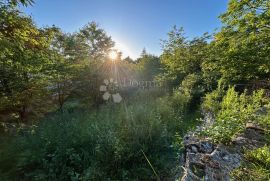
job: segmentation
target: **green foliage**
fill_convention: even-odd
[[[78,34],[78,39],[82,44],[83,49],[84,49],[82,53],[88,57],[95,61],[102,60],[106,57],[108,53],[114,45],[114,43],[111,38],[111,37],[107,35],[105,31],[99,27],[97,23],[93,22],[86,24],[83,28],[82,28]]]
[[[155,79],[155,75],[156,76],[162,72],[162,66],[159,57],[157,57],[153,55],[147,54],[146,52],[144,53],[143,53],[141,57],[136,60],[137,66],[138,66],[138,70],[139,78],[143,80],[147,80],[150,81]]]
[[[269,37],[270,19],[269,2],[264,0],[230,0],[227,12],[220,16],[223,26],[210,42],[208,33],[200,37],[190,40],[184,36],[183,28],[178,29],[174,27],[168,34],[168,39],[163,42],[163,51],[160,57],[148,54],[144,48],[140,58],[134,61],[128,57],[122,60],[120,51],[114,62],[108,61],[108,54],[113,49],[114,43],[109,35],[94,22],[89,23],[74,34],[66,34],[56,27],[38,28],[32,19],[19,11],[17,5],[33,5],[33,0],[7,0],[0,2],[0,113],[1,122],[24,120],[26,128],[19,128],[14,136],[0,137],[0,179],[11,180],[83,180],[154,180],[158,177],[162,180],[170,180],[174,174],[177,158],[183,149],[181,141],[184,133],[198,125],[196,108],[203,96],[202,111],[214,113],[216,122],[203,133],[218,143],[229,143],[233,137],[242,132],[246,123],[251,120],[265,128],[265,135],[269,138],[270,120],[270,100],[264,97],[264,90],[256,91],[250,94],[248,90],[240,94],[230,87],[238,83],[243,83],[269,78],[270,66],[270,50]],[[129,78],[150,81],[155,80],[167,86],[171,94],[164,96],[164,92],[126,91],[131,97],[117,106],[102,102],[99,86],[102,81],[112,77]],[[257,150],[246,152],[247,163],[232,175],[237,179],[249,180],[249,176],[255,180],[269,180],[269,147],[266,146]],[[38,125],[29,125],[30,121],[38,119],[48,112]],[[8,125],[1,123],[2,127],[6,130]],[[55,112],[58,106],[60,112]]]
[[[269,47],[269,31],[270,23],[269,19],[270,13],[270,6],[268,1],[260,0],[247,0],[243,1],[231,0],[229,3],[228,10],[222,15],[220,17],[223,23],[223,26],[220,32],[215,35],[215,39],[212,43],[210,51],[212,55],[206,62],[205,66],[212,70],[213,74],[218,74],[230,84],[241,83],[256,79],[265,79],[269,77]]]
[[[230,88],[219,104],[216,99],[218,97],[216,92],[210,96],[205,96],[207,97],[206,101],[203,105],[206,107],[216,106],[221,109],[219,109],[216,114],[216,122],[209,128],[205,131],[206,135],[210,136],[215,142],[229,143],[233,137],[242,132],[245,128],[245,124],[250,121],[254,122],[263,126],[267,124],[261,121],[262,115],[258,115],[259,110],[270,102],[264,96],[264,90],[255,91],[252,95],[248,95],[246,92],[239,95],[234,89],[235,88]],[[215,100],[211,100],[212,97]]]
[[[241,167],[233,171],[232,175],[233,179],[243,181],[250,180],[254,181],[269,180],[270,178],[270,147],[268,146],[264,146],[264,147],[257,149],[253,151],[247,151],[245,154],[245,160]]]
[[[164,65],[166,70],[170,77],[174,78],[176,84],[182,81],[188,74],[197,73],[201,72],[201,65],[206,55],[205,53],[207,45],[207,39],[209,38],[207,34],[199,38],[195,38],[191,41],[187,40],[184,36],[184,32],[183,28],[177,29],[175,26],[172,31],[168,33],[168,40],[163,40],[163,52],[161,56],[161,61]]]
[[[16,7],[18,1],[8,1],[8,3],[13,4],[9,6],[0,4],[0,38],[0,106],[0,115],[3,121],[15,121],[19,120],[24,122],[37,119],[45,113],[57,109],[56,102],[61,110],[68,98],[80,91],[90,106],[93,102],[97,105],[98,93],[98,85],[88,81],[92,78],[97,77],[102,78],[99,68],[114,44],[110,37],[94,22],[88,24],[81,29],[79,33],[69,34],[62,33],[60,29],[55,27],[40,29],[36,26],[31,18],[24,15]],[[25,4],[33,1],[20,1]],[[94,92],[89,91],[91,87],[95,88]]]
[[[172,89],[179,86],[180,92],[189,99],[189,104],[190,108],[196,107],[200,102],[200,98],[208,91],[212,89],[212,80],[209,82],[210,79],[205,76],[203,71],[204,63],[208,58],[208,45],[207,41],[210,37],[206,32],[202,37],[196,38],[189,40],[184,36],[184,32],[183,28],[177,29],[175,26],[172,31],[168,33],[168,39],[163,41],[163,52],[161,56],[161,62],[163,65],[166,72],[156,78],[162,82],[167,82],[168,88]]]
[[[190,100],[190,97],[189,97],[185,95],[180,91],[178,90],[174,90],[172,97],[171,101],[170,99],[172,105],[177,109],[181,110],[179,111],[187,110]]]
[[[185,77],[185,78],[182,82],[180,87],[179,87],[182,94],[189,99],[190,99],[189,104],[190,108],[195,107],[200,103],[200,99],[204,93],[205,91],[205,90],[204,86],[202,82],[202,78],[200,75],[196,74],[190,74]]]
[[[4,2],[0,2],[0,5],[4,5],[16,7],[17,5],[22,4],[24,6],[32,5],[34,2],[33,0],[1,0]]]
[[[48,50],[50,45],[50,42],[53,36],[53,31],[50,29],[40,29],[35,26],[31,18],[23,16],[17,9],[5,6],[0,6],[0,20],[2,25],[0,29],[0,75],[0,100],[1,104],[0,111],[6,114],[13,113],[13,118],[19,118],[24,121],[29,117],[29,110],[32,110],[30,114],[36,114],[43,113],[46,103],[49,107],[50,103],[48,100],[48,92],[45,87],[48,86],[48,66],[53,62],[49,58]]]
[[[189,120],[173,111],[174,109],[168,104],[163,105],[162,107],[156,106],[164,102],[165,97],[155,100],[149,94],[145,95],[138,94],[134,96],[130,103],[120,105],[116,107],[112,105],[103,106],[101,111],[93,113],[81,112],[58,114],[42,120],[38,127],[32,131],[26,129],[12,141],[5,145],[1,152],[0,166],[1,174],[10,180],[20,178],[23,180],[109,180],[128,180],[132,178],[134,180],[155,180],[155,175],[141,151],[143,151],[161,179],[161,180],[168,179],[173,175],[175,163],[177,160],[177,153],[180,146],[180,138],[175,136],[178,131],[181,136],[196,123]]]
[[[224,91],[221,91],[223,90],[219,88],[215,90],[210,93],[206,94],[201,105],[201,110],[202,108],[203,112],[210,112],[214,114],[217,114],[218,112],[221,108],[220,102],[221,102],[224,95]]]
[[[265,146],[263,147],[258,149],[254,151],[249,151],[245,154],[246,158],[247,159],[251,161],[263,164],[266,168],[270,168],[270,148],[269,146]]]

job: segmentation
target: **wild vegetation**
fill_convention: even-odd
[[[174,180],[176,175],[181,172],[179,160],[183,150],[182,137],[201,123],[200,119],[204,113],[211,113],[216,121],[199,134],[203,137],[208,137],[214,142],[228,145],[234,137],[242,133],[246,123],[254,122],[264,129],[267,140],[264,147],[254,150],[247,150],[245,154],[246,160],[241,167],[231,174],[237,180],[269,180],[270,105],[269,91],[270,87],[270,3],[266,0],[230,0],[227,11],[220,16],[223,25],[217,34],[206,34],[193,39],[185,37],[183,28],[173,27],[166,40],[162,41],[162,56],[151,55],[144,49],[139,59],[133,60],[129,57],[122,57],[121,53],[114,49],[113,39],[96,22],[90,22],[74,33],[63,33],[59,27],[38,27],[32,18],[19,11],[18,5],[30,6],[35,4],[32,0],[1,0],[0,5],[0,175],[0,180],[128,180]],[[112,92],[106,97],[101,88],[102,85]],[[120,103],[114,103],[114,97],[118,92],[121,97]],[[113,62],[109,56],[112,51],[116,54]]]

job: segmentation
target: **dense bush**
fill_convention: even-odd
[[[143,51],[141,57],[134,61],[129,58],[122,59],[121,52],[116,52],[112,38],[94,22],[88,24],[75,33],[66,34],[56,27],[39,28],[32,19],[19,11],[19,4],[26,6],[34,3],[33,0],[7,0],[0,3],[0,29],[0,181],[5,180],[39,181],[48,180],[66,181],[89,180],[171,180],[174,175],[177,159],[182,148],[181,141],[183,134],[196,125],[197,107],[206,92],[201,108],[204,111],[213,113],[216,121],[202,133],[218,143],[230,143],[231,139],[243,131],[247,122],[252,121],[262,126],[268,138],[270,134],[270,100],[265,98],[262,90],[251,93],[245,92],[239,93],[228,87],[238,84],[253,85],[253,82],[268,81],[270,69],[270,45],[269,40],[270,14],[268,1],[262,0],[229,1],[228,10],[220,16],[223,24],[219,31],[211,37],[207,33],[200,37],[191,39],[186,37],[183,28],[174,27],[168,34],[168,39],[163,41],[161,56],[157,57]],[[113,105],[103,100],[99,89],[103,79],[112,78],[119,83],[136,78],[147,82],[155,80],[166,88],[168,92],[141,92],[134,88],[128,88],[120,93],[130,98],[117,105]],[[246,152],[247,164],[233,174],[236,180],[269,180],[269,147],[266,146],[257,150]],[[118,54],[114,61],[107,56],[113,52]],[[13,134],[6,137],[2,132],[8,132],[11,126]],[[149,89],[153,86],[137,85],[141,88]],[[61,111],[57,112],[58,107]]]
[[[201,108],[203,112],[210,112],[214,114],[217,114],[221,107],[220,103],[222,100],[222,99],[226,92],[224,90],[221,85],[221,82],[219,82],[219,85],[217,89],[207,94],[203,97],[203,100],[201,104]]]
[[[193,109],[195,107],[200,104],[200,100],[202,96],[204,93],[204,87],[202,83],[202,78],[200,74],[190,74],[186,76],[182,82],[180,88],[181,92],[183,95],[183,96],[187,97],[188,100],[189,98],[189,109]]]
[[[126,102],[120,105],[107,105],[102,107],[102,111],[90,113],[84,111],[71,113],[66,112],[57,114],[51,117],[42,120],[36,129],[28,130],[24,130],[1,151],[0,164],[0,176],[10,180],[18,178],[25,180],[131,180],[155,180],[156,177],[142,152],[143,151],[162,180],[166,180],[173,176],[178,153],[181,146],[179,138],[196,123],[193,118],[188,118],[181,114],[169,104],[164,102],[170,98],[168,97],[150,101],[151,97],[150,95],[136,96],[132,97],[130,102]]]
[[[269,146],[265,146],[263,147],[253,151],[247,151],[245,154],[245,160],[241,167],[237,169],[232,173],[232,177],[236,180],[244,181],[249,180],[255,181],[270,180],[270,150]]]
[[[255,123],[260,124],[265,127],[265,126],[269,125],[269,120],[266,120],[266,115],[259,114],[262,109],[266,112],[268,111],[267,104],[269,104],[269,99],[264,98],[264,90],[254,91],[252,95],[249,95],[245,92],[239,95],[234,89],[235,88],[230,88],[225,95],[220,103],[216,101],[216,99],[218,96],[216,92],[211,94],[215,96],[206,96],[206,102],[202,105],[208,105],[205,107],[214,107],[219,108],[216,114],[216,122],[209,128],[205,131],[206,135],[210,136],[215,142],[221,142],[226,143],[230,142],[233,137],[242,132],[245,128],[245,124],[250,121]],[[211,100],[212,97],[214,100]]]

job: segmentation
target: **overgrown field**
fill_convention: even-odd
[[[231,145],[233,139],[243,133],[248,122],[260,127],[266,139],[264,146],[255,150],[244,150],[244,162],[231,176],[236,180],[270,180],[269,166],[270,105],[270,0],[229,0],[227,10],[218,17],[221,23],[217,30],[197,37],[187,37],[184,28],[175,26],[167,33],[166,39],[161,41],[161,50],[159,55],[154,55],[143,49],[136,59],[124,55],[117,47],[112,37],[96,22],[91,19],[73,32],[67,32],[56,25],[39,27],[32,16],[22,11],[31,6],[35,7],[34,0],[0,0],[0,181],[45,181],[134,180],[142,181],[161,180],[173,180],[181,172],[179,157],[183,151],[182,138],[189,131],[200,125],[204,113],[213,115],[214,121],[206,127],[200,127],[198,135],[217,144]],[[176,7],[173,3],[168,1],[166,5]],[[161,2],[150,3],[153,7]],[[162,6],[161,12],[168,14]],[[150,32],[158,31],[153,28]],[[145,38],[153,35],[144,35]],[[62,4],[64,6],[72,1]]]
[[[99,111],[75,110],[77,111],[66,110],[62,113],[60,112],[43,119],[40,122],[36,127],[20,130],[17,135],[10,139],[5,144],[1,143],[1,152],[0,163],[1,177],[10,180],[47,180],[148,180],[156,180],[158,176],[162,180],[173,180],[176,173],[180,171],[179,166],[178,157],[181,152],[181,139],[183,135],[197,124],[196,117],[199,114],[186,112],[184,108],[174,107],[172,97],[166,96],[161,97],[153,96],[154,92],[144,93],[140,92],[129,100],[118,105],[112,104],[108,104],[101,107]]]

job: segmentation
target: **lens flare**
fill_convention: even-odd
[[[117,52],[116,51],[112,51],[109,53],[109,57],[111,60],[115,60],[117,57]]]

